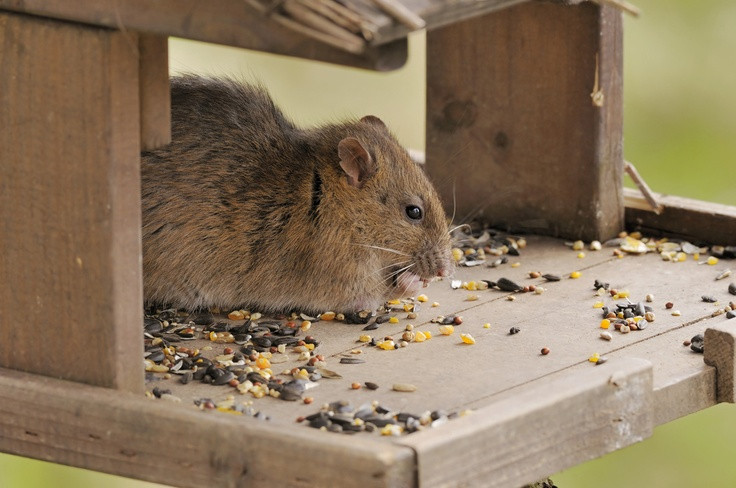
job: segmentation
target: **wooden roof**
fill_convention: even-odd
[[[436,27],[526,1],[522,0],[210,0],[129,0],[125,2],[114,0],[98,0],[91,2],[76,0],[0,0],[0,9],[8,10],[90,24],[192,39],[381,70],[394,69],[404,64],[406,57],[406,35],[413,30]]]

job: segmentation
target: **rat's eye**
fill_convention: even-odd
[[[414,220],[418,220],[422,218],[422,213],[423,213],[421,208],[415,205],[408,205],[405,209],[406,214],[410,219]]]

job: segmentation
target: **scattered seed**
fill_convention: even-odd
[[[330,311],[322,313],[319,317],[321,319],[319,320],[330,321],[334,320],[336,315],[335,312]]]
[[[646,302],[650,302],[649,303],[653,302],[654,298],[655,297],[651,294],[647,294],[645,298]]]
[[[611,341],[612,339],[612,334],[608,332],[601,332],[600,335],[601,338],[607,341]]]
[[[541,273],[537,271],[531,271],[533,272],[529,272],[529,277],[532,278],[539,278],[541,275]]]
[[[655,319],[655,314],[652,312],[646,312],[644,316],[645,320],[648,322],[653,322]]]
[[[517,327],[511,327],[509,330],[509,335],[513,335],[519,333],[520,331],[521,330]]]
[[[672,302],[667,302],[665,305],[665,308],[667,309],[671,309],[675,306],[674,305]]]
[[[356,382],[353,382],[351,385],[351,389],[356,390],[361,389],[361,384]]]
[[[550,349],[546,347],[543,347],[540,352],[541,352],[542,355],[548,355],[550,351]]]
[[[544,274],[542,277],[546,279],[548,281],[556,282],[561,280],[561,277],[557,275],[553,274]]]
[[[521,291],[523,287],[511,280],[502,277],[496,282],[496,286],[502,291],[510,292],[514,292]]]
[[[596,251],[600,250],[602,249],[602,245],[600,241],[596,240],[595,240],[590,243],[590,249]]]
[[[728,292],[733,295],[736,295],[736,283],[730,283],[728,287]]]
[[[690,347],[694,352],[699,353],[704,353],[704,338],[702,334],[697,334],[691,338],[690,343]]]
[[[228,315],[229,320],[242,320],[246,317],[245,316],[243,312],[239,310],[233,310],[235,311],[231,311]]]
[[[485,323],[482,325],[484,326],[482,327],[487,329],[491,327],[491,324],[489,323]]]
[[[313,397],[304,397],[303,399],[303,403],[305,404],[309,404],[313,403],[314,399]]]
[[[628,325],[622,325],[620,329],[619,329],[621,333],[625,334],[630,332],[631,331],[631,327]]]
[[[470,334],[466,333],[462,333],[460,336],[463,343],[472,345],[476,342],[474,338]]]
[[[604,303],[602,301],[598,301],[593,304],[593,308],[602,308],[604,307]]]
[[[515,301],[516,299],[516,297],[512,295],[510,295],[506,297],[506,300],[509,301]]]
[[[399,322],[399,319],[396,317],[392,317],[387,321],[390,323],[394,324]]]
[[[584,252],[580,252],[577,254],[577,258],[581,259],[585,258],[585,254]]]
[[[535,294],[539,295],[545,292],[546,290],[546,289],[540,286],[536,286],[535,290],[534,291]]]
[[[440,305],[439,302],[433,302],[431,306],[434,307],[438,307]]]
[[[732,274],[730,269],[724,269],[715,279],[715,280],[719,280],[724,279]]]
[[[583,241],[582,240],[578,240],[572,243],[572,250],[579,251],[585,248],[585,245]]]
[[[717,299],[714,297],[706,295],[702,295],[704,296],[701,296],[702,301],[708,303],[713,303],[717,302]]]
[[[719,259],[713,256],[711,256],[706,260],[706,264],[711,266],[717,264],[719,261]]]
[[[455,325],[459,325],[463,323],[463,317],[458,315],[453,317],[452,321]]]
[[[596,364],[599,362],[600,358],[600,357],[599,353],[595,353],[589,357],[588,360],[590,362]]]
[[[603,319],[600,324],[600,328],[604,329],[608,329],[610,326],[610,320],[608,319]]]
[[[408,320],[412,320],[417,318],[417,314],[413,312],[409,312],[406,317]]]
[[[673,310],[671,313],[672,316],[681,316],[681,312],[678,310]]]
[[[359,337],[358,341],[363,343],[367,343],[371,341],[372,339],[372,337],[370,335],[364,334]]]
[[[406,383],[397,383],[392,386],[393,391],[404,392],[413,392],[417,390],[417,388],[415,385]]]
[[[469,294],[466,298],[465,300],[468,301],[477,301],[479,298],[480,297],[476,294]]]
[[[424,342],[427,338],[425,334],[421,331],[419,331],[415,333],[414,342]]]
[[[569,279],[577,279],[581,277],[582,273],[579,271],[575,271],[571,273],[570,273],[569,277],[571,278]]]
[[[454,333],[454,327],[451,325],[443,325],[439,327],[439,330],[442,335],[450,335]]]

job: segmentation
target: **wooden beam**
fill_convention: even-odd
[[[698,242],[705,242],[711,244],[736,245],[736,207],[693,199],[659,194],[654,195],[663,208],[659,215],[655,213],[642,195],[637,190],[626,188],[624,192],[626,207],[625,215],[627,228],[655,235],[672,235],[686,238]]]
[[[193,407],[115,391],[0,369],[0,451],[174,486],[198,488],[204,486],[248,486],[323,487],[339,485],[346,488],[415,487],[414,455],[411,449],[368,436],[346,436],[323,432],[298,424],[285,426],[249,417],[241,417],[214,411],[202,412]]]
[[[642,440],[652,434],[652,367],[646,360],[628,358],[614,360],[600,367],[589,367],[575,372],[569,371],[516,390],[505,398],[453,422],[453,428],[422,431],[400,439],[399,443],[413,448],[417,453],[419,486],[471,486],[498,487],[518,486],[535,481],[563,469]],[[462,461],[458,461],[457,452],[463,452]]]
[[[244,0],[157,0],[133,0],[122,2],[115,0],[98,0],[91,2],[60,0],[27,0],[20,2],[13,0],[0,0],[0,8],[36,15],[85,23],[119,29],[126,29],[164,36],[171,36],[229,45],[280,54],[382,71],[397,69],[405,64],[407,57],[407,42],[405,38],[387,40],[379,45],[366,45],[363,54],[354,54],[316,40],[287,27],[265,15]],[[385,14],[379,13],[385,21],[389,21]]]
[[[704,356],[705,363],[716,368],[716,397],[718,402],[736,403],[736,390],[735,386],[736,374],[736,324],[723,323],[709,328],[705,331]]]
[[[138,40],[135,34],[40,19],[18,14],[0,13],[0,113],[0,270],[0,335],[0,366],[114,388],[139,391],[143,388],[141,321],[142,304],[139,159]]]
[[[141,130],[141,151],[151,150],[162,146],[171,142],[171,112],[169,82],[168,51],[168,38],[164,36],[143,34],[139,38],[139,47],[140,51],[139,68]]]
[[[587,240],[610,238],[623,227],[622,170],[622,15],[614,9],[585,3],[573,7],[533,1],[427,33],[427,168],[436,183],[451,215],[455,210],[457,223],[480,216],[494,225],[512,229]]]

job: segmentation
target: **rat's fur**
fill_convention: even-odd
[[[413,262],[409,270],[425,281],[450,272],[449,238],[444,210],[429,180],[376,117],[311,129],[299,129],[284,117],[263,89],[227,80],[213,80],[190,76],[172,79],[172,144],[142,155],[143,268],[145,301],[190,309],[215,306],[227,309],[246,306],[262,311],[304,310],[309,311],[374,309],[384,301],[406,291],[390,274]],[[353,146],[366,149],[363,155],[359,184],[348,174],[337,150],[342,141],[353,138]],[[409,220],[404,209],[410,204],[422,206],[424,215],[420,222]],[[399,253],[365,246],[379,246]]]

